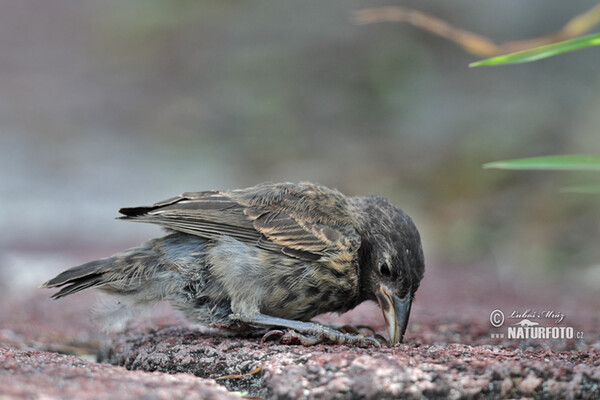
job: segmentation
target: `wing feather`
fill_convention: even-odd
[[[282,252],[293,257],[310,260],[318,259],[324,256],[334,256],[340,253],[356,253],[360,244],[360,238],[352,224],[352,219],[345,206],[345,197],[339,192],[312,184],[263,184],[251,188],[233,191],[188,192],[150,206],[121,209],[122,219],[152,223],[174,230],[210,239],[216,239],[225,235],[270,251]]]

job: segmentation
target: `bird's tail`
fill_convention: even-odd
[[[151,301],[167,299],[170,292],[180,290],[179,286],[187,283],[181,277],[192,269],[201,267],[202,261],[197,258],[206,242],[204,239],[191,237],[184,234],[175,233],[161,238],[151,240],[138,247],[132,248],[103,259],[93,261],[68,269],[42,285],[47,288],[62,288],[51,296],[54,300],[80,291],[89,288],[96,288],[108,293],[134,297],[139,301]]]
[[[61,288],[50,297],[57,299],[90,288],[97,288],[104,292],[119,296],[118,302],[112,305],[106,302],[96,309],[97,316],[107,330],[114,330],[109,325],[115,325],[114,321],[121,319],[126,320],[136,307],[163,300],[171,300],[175,297],[184,294],[189,281],[186,276],[202,268],[203,261],[200,257],[206,240],[179,233],[175,233],[161,238],[151,240],[138,247],[132,248],[103,259],[93,261],[68,269],[42,285],[47,288]],[[116,323],[120,328],[123,323]]]
[[[132,248],[109,257],[89,262],[69,269],[61,273],[54,278],[46,282],[42,286],[48,288],[62,288],[57,292],[50,297],[57,299],[80,291],[89,288],[97,288],[109,293],[124,294],[133,294],[141,289],[143,281],[148,281],[163,265],[162,261],[156,251],[156,239],[138,247]]]
[[[99,286],[106,283],[106,273],[115,266],[117,260],[115,256],[93,261],[68,269],[52,279],[44,283],[41,287],[50,288],[58,288],[62,287],[61,290],[53,294],[50,298],[57,299],[75,293],[87,288]]]

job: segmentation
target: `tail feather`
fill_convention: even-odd
[[[89,262],[69,269],[61,273],[52,279],[44,283],[42,286],[48,288],[59,287],[72,282],[76,280],[90,276],[99,274],[103,268],[111,264],[115,261],[115,257],[110,257]]]
[[[96,288],[106,293],[133,297],[135,302],[152,302],[166,299],[175,294],[179,293],[187,284],[181,273],[186,271],[181,266],[201,268],[204,262],[203,251],[207,240],[179,233],[174,233],[163,237],[151,240],[137,247],[131,248],[115,254],[110,257],[89,262],[66,270],[42,285],[47,288],[60,288],[50,297],[57,299],[90,288]]]
[[[59,291],[55,293],[50,297],[53,299],[58,299],[65,296],[81,291],[88,288],[93,287],[105,282],[102,275],[94,275],[96,276],[91,276],[72,281],[68,286],[64,287]]]
[[[140,246],[128,249],[107,258],[93,261],[68,269],[41,285],[47,288],[60,288],[50,297],[57,299],[90,288],[96,288],[108,294],[117,296],[117,301],[102,305],[96,310],[94,319],[108,330],[121,329],[130,318],[138,316],[143,307],[165,300],[185,303],[190,301],[189,296],[195,293],[189,281],[191,275],[197,280],[203,273],[205,266],[204,254],[207,240],[199,237],[178,233],[173,233],[166,236],[148,241]]]
[[[63,272],[54,278],[44,283],[42,286],[48,288],[56,288],[64,286],[60,291],[51,296],[52,299],[57,299],[80,291],[91,287],[98,286],[105,283],[104,274],[115,261],[115,257],[111,257],[93,261],[74,267]]]

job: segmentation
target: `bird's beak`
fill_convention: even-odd
[[[382,284],[379,289],[375,294],[383,313],[383,315],[388,326],[389,334],[392,346],[402,343],[403,337],[407,327],[411,308],[411,294],[409,291],[403,299],[393,295],[389,289]]]

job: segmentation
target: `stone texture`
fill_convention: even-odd
[[[593,349],[586,351],[569,351],[553,350],[546,344],[523,349],[515,345],[479,345],[475,346],[460,344],[434,345],[421,345],[413,338],[409,343],[394,348],[368,349],[344,346],[316,346],[308,348],[267,343],[262,347],[258,339],[238,339],[215,337],[183,327],[167,327],[148,331],[132,330],[114,339],[107,353],[108,361],[128,368],[172,373],[187,372],[205,378],[217,378],[227,375],[246,374],[262,366],[259,372],[245,377],[221,381],[227,388],[266,398],[291,399],[311,398],[318,399],[453,398],[491,398],[514,397],[559,398],[595,398],[600,395],[600,351]]]
[[[271,340],[262,345],[259,338],[240,338],[222,337],[189,325],[168,307],[161,307],[151,319],[138,321],[123,333],[104,335],[90,323],[89,310],[95,301],[92,293],[83,293],[58,301],[49,301],[47,291],[0,297],[0,398],[121,398],[124,392],[130,398],[227,398],[233,392],[270,399],[397,398],[600,398],[600,323],[595,295],[557,287],[541,289],[530,282],[516,282],[508,289],[480,270],[437,269],[430,267],[417,297],[405,343],[397,348],[367,349],[345,346],[286,346]],[[497,308],[505,310],[548,309],[564,312],[563,326],[571,326],[584,333],[584,338],[567,340],[524,340],[491,338],[490,312]],[[341,324],[369,324],[385,335],[384,323],[377,305],[365,304],[344,315],[324,315],[321,320]]]
[[[0,351],[0,399],[16,399],[20,398],[43,399],[116,399],[122,398],[139,399],[239,399],[239,397],[229,393],[215,382],[201,379],[189,374],[166,374],[138,371],[128,371],[120,367],[85,361],[73,356],[37,351],[28,351],[3,347]]]

